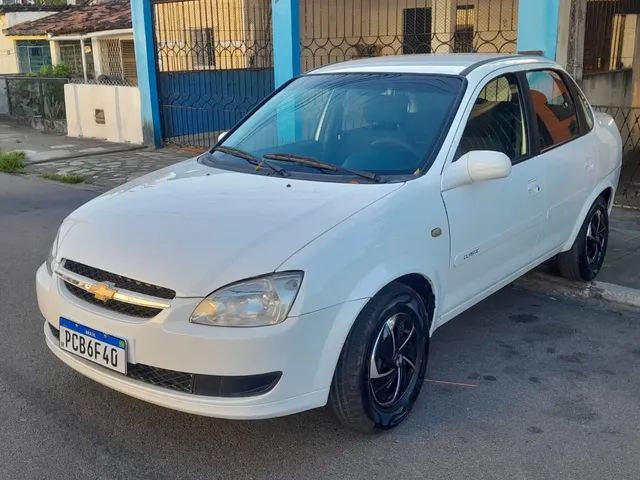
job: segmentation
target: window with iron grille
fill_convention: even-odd
[[[38,72],[43,65],[52,65],[49,41],[31,41],[16,41],[16,46],[19,68],[20,73],[27,73]]]
[[[69,67],[72,74],[80,75],[83,74],[82,57],[82,53],[81,46],[79,41],[59,41],[60,62]]]
[[[137,85],[137,76],[135,64],[135,53],[133,40],[125,39],[110,39],[103,39],[99,41],[101,68],[101,74],[98,80],[102,83],[133,85]]]
[[[456,12],[456,22],[454,38],[454,52],[459,53],[470,53],[474,52],[475,18],[475,9],[473,5],[467,5],[463,6],[458,6]]]
[[[405,8],[403,14],[403,42],[402,53],[406,54],[431,53],[431,36],[432,32],[431,17],[431,8]]]

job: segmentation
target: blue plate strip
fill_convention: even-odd
[[[60,323],[60,327],[62,327],[93,338],[99,341],[113,346],[118,348],[125,349],[126,343],[123,339],[118,338],[79,324],[63,317],[60,317],[59,321]]]

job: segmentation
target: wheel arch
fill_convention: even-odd
[[[607,203],[609,213],[612,207],[615,194],[615,188],[612,182],[607,179],[598,185],[598,188],[596,188],[584,204],[575,224],[570,237],[563,247],[561,251],[567,251],[571,249],[590,209],[597,199],[602,197]]]
[[[393,283],[400,283],[405,285],[414,290],[421,298],[427,310],[428,316],[428,321],[429,335],[434,323],[434,317],[436,305],[436,298],[434,288],[430,279],[423,275],[418,273],[410,273],[397,278],[388,284]]]
[[[614,193],[613,187],[610,186],[604,189],[600,194],[599,197],[603,197],[607,204],[608,209],[610,212],[613,205],[613,191]]]

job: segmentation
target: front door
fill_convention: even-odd
[[[449,272],[443,309],[443,320],[453,317],[480,299],[497,284],[529,265],[541,255],[539,238],[545,223],[544,212],[545,204],[544,175],[537,158],[530,155],[530,143],[521,87],[516,74],[505,74],[488,82],[478,95],[462,135],[454,161],[468,151],[483,150],[500,151],[512,159],[513,167],[509,177],[501,179],[474,183],[443,192],[443,198],[449,219],[451,252]]]

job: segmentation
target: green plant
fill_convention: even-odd
[[[11,152],[0,152],[0,172],[9,173],[15,173],[21,171],[24,167],[24,162],[25,156],[24,152],[20,151],[13,151]]]
[[[45,173],[40,176],[46,179],[61,182],[61,183],[74,184],[82,183],[85,181],[85,177],[77,174],[67,174],[49,173]]]
[[[67,65],[63,64],[58,64],[54,66],[50,65],[42,65],[37,75],[41,77],[46,77],[65,78],[70,77],[71,73],[70,69]]]

